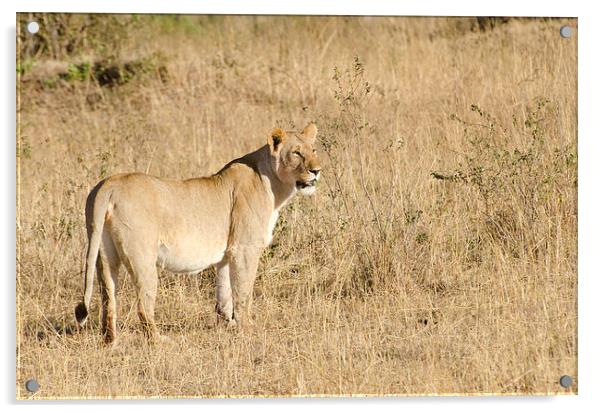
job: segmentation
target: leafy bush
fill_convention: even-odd
[[[536,223],[550,213],[547,207],[563,196],[563,190],[573,190],[576,183],[576,149],[573,144],[550,148],[549,141],[558,142],[558,139],[550,139],[550,134],[557,130],[555,109],[548,99],[539,98],[526,108],[523,115],[513,114],[511,125],[506,127],[491,114],[474,104],[469,108],[477,117],[477,122],[469,122],[454,114],[450,115],[452,120],[461,124],[467,146],[456,168],[447,172],[431,172],[434,178],[451,182],[474,190],[481,201],[474,210],[480,218],[480,224],[484,225],[487,233],[491,239],[509,248],[514,254],[536,252],[535,245],[542,246],[537,241],[533,229],[537,227]]]
[[[19,14],[19,48],[18,52],[22,60],[45,58],[60,60],[93,52],[100,57],[118,56],[128,37],[130,32],[140,24],[140,17],[133,15],[112,15],[57,13],[29,13],[27,14]],[[35,34],[27,33],[26,26],[29,21],[37,21],[41,29]]]

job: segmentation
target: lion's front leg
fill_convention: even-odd
[[[218,321],[223,320],[229,324],[233,324],[233,311],[232,292],[231,287],[229,265],[227,260],[224,260],[216,265],[217,276],[216,277],[216,310]]]
[[[250,311],[252,303],[252,293],[262,248],[245,246],[243,247],[235,247],[230,249],[229,258],[229,267],[232,292],[233,312],[233,318],[237,325],[246,325],[250,324]]]

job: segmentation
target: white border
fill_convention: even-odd
[[[141,402],[123,401],[113,403],[110,408],[140,407],[154,411],[173,404],[179,409],[207,409],[279,411],[284,408],[291,412],[312,409],[382,409],[434,411],[505,411],[519,408],[544,409],[548,412],[589,411],[588,407],[602,406],[600,347],[601,282],[598,258],[602,249],[596,236],[602,233],[600,222],[601,163],[600,154],[602,133],[599,122],[602,67],[600,63],[599,42],[602,38],[600,17],[595,11],[591,1],[547,1],[536,4],[522,0],[507,0],[502,2],[466,1],[418,1],[370,0],[359,1],[341,0],[312,0],[294,3],[271,0],[174,1],[138,4],[121,0],[86,1],[55,0],[51,2],[23,0],[16,4],[2,4],[2,50],[1,81],[4,94],[0,101],[3,130],[1,154],[5,157],[1,167],[3,195],[2,208],[2,231],[0,251],[5,270],[3,277],[2,323],[6,326],[0,342],[5,369],[2,379],[2,400],[10,410],[35,408],[59,412],[85,409],[88,413],[107,409],[107,402],[72,402],[18,403],[14,401],[14,359],[15,223],[15,105],[14,101],[15,73],[15,11],[36,11],[174,13],[266,14],[409,15],[507,15],[536,16],[577,16],[579,20],[579,396],[562,396],[542,398],[517,397],[493,398],[481,397],[374,399],[289,399],[166,401]]]
[[[59,12],[63,11],[129,13],[133,12],[150,13],[259,14],[320,14],[343,15],[429,15],[456,16],[495,15],[546,16],[573,17],[577,15],[577,1],[554,1],[541,2],[542,6],[532,5],[520,0],[506,0],[502,5],[491,2],[475,1],[449,1],[439,0],[426,2],[418,1],[374,0],[351,1],[337,0],[326,1],[322,0],[309,0],[293,2],[271,0],[185,1],[158,2],[141,4],[116,0],[98,1],[71,1],[63,0],[48,2],[33,0],[23,0],[19,2],[18,11],[36,11]]]

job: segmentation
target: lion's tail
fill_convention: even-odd
[[[89,240],[86,259],[84,283],[84,294],[83,301],[78,304],[75,309],[76,320],[80,326],[84,325],[87,319],[93,292],[93,287],[94,277],[97,259],[99,252],[106,215],[109,205],[112,191],[104,186],[105,181],[101,181],[91,192],[88,197],[86,205],[86,219],[88,227],[88,236]]]

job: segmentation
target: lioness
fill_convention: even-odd
[[[285,131],[277,127],[270,133],[267,144],[257,150],[229,163],[213,176],[180,181],[163,179],[139,173],[114,175],[98,183],[89,194],[85,209],[88,238],[83,300],[75,309],[76,320],[82,326],[87,318],[93,290],[94,268],[99,272],[102,300],[102,331],[108,344],[116,339],[116,291],[118,271],[122,262],[130,274],[137,292],[139,318],[150,338],[154,340],[161,338],[154,320],[154,310],[157,286],[157,266],[180,273],[196,273],[214,264],[217,270],[216,292],[218,320],[223,318],[229,327],[244,323],[249,316],[253,286],[261,253],[270,242],[280,209],[298,192],[304,195],[313,195],[321,170],[314,145],[318,129],[311,123],[301,132]]]

